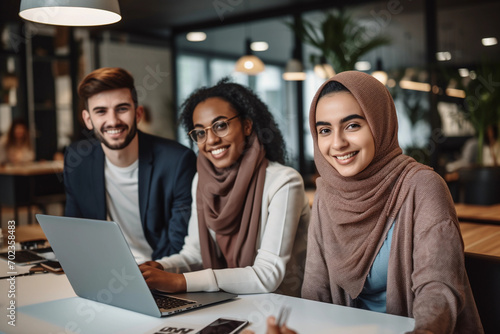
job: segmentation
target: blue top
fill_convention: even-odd
[[[357,299],[358,305],[359,308],[385,313],[386,311],[386,301],[387,279],[388,266],[391,243],[394,227],[393,223],[380,250],[376,257],[368,274],[362,291]]]

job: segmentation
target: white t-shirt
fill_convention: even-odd
[[[133,254],[137,262],[140,263],[151,260],[151,255],[153,251],[145,237],[140,217],[138,187],[139,160],[126,167],[118,167],[112,164],[106,156],[105,163],[105,179],[106,199],[108,211],[108,219],[112,220],[118,223]]]

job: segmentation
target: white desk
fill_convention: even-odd
[[[288,325],[302,334],[319,333],[360,333],[365,334],[386,333],[403,333],[414,328],[414,319],[389,315],[273,294],[242,295],[235,300],[163,318],[156,318],[76,297],[65,275],[43,274],[36,274],[16,278],[16,327],[8,325],[8,308],[10,300],[8,296],[9,283],[6,279],[0,280],[0,332],[9,333],[36,333],[67,334],[71,333],[108,334],[116,333],[122,334],[155,333],[164,327],[191,328],[199,329],[219,317],[235,317],[249,320],[251,329],[255,330],[257,334],[265,333],[265,319],[270,315],[277,315],[280,305],[285,304],[292,307]],[[5,261],[0,261],[0,276],[6,275]],[[188,333],[194,334],[194,330]]]

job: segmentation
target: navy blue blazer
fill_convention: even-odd
[[[140,217],[145,237],[153,250],[152,256],[153,260],[177,253],[181,250],[187,233],[192,201],[191,190],[192,180],[196,171],[196,157],[193,151],[175,141],[150,135],[138,131],[139,139],[139,181],[138,179]],[[64,180],[66,191],[66,199],[65,216],[105,220],[107,216],[104,169],[105,157],[100,142],[94,137],[71,144],[66,150],[64,162]]]

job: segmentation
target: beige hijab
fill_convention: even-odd
[[[221,170],[214,167],[210,161],[201,154],[198,155],[197,165],[198,173],[197,200],[200,246],[204,268],[211,268],[216,269],[252,266],[256,255],[256,242],[259,230],[264,183],[268,161],[265,157],[265,151],[263,146],[254,132],[248,139],[247,148],[240,160],[228,169]],[[217,254],[217,248],[209,232],[208,228],[215,231],[217,244],[222,254]]]
[[[336,241],[327,254],[333,255],[325,260],[332,264],[337,274],[332,279],[354,299],[362,290],[368,272],[384,240],[389,226],[387,222],[393,222],[409,191],[409,187],[404,183],[405,178],[420,170],[430,168],[416,162],[413,158],[403,155],[398,143],[398,128],[396,111],[393,100],[388,90],[378,80],[367,74],[355,71],[346,71],[333,77],[328,81],[336,81],[344,85],[356,99],[364,113],[374,138],[375,146],[375,157],[366,169],[352,177],[343,177],[327,162],[318,149],[318,138],[316,130],[316,108],[319,95],[326,83],[318,90],[312,102],[310,112],[310,127],[314,144],[314,160],[320,176],[317,181],[317,189],[311,220],[319,220],[319,224],[329,224]]]

